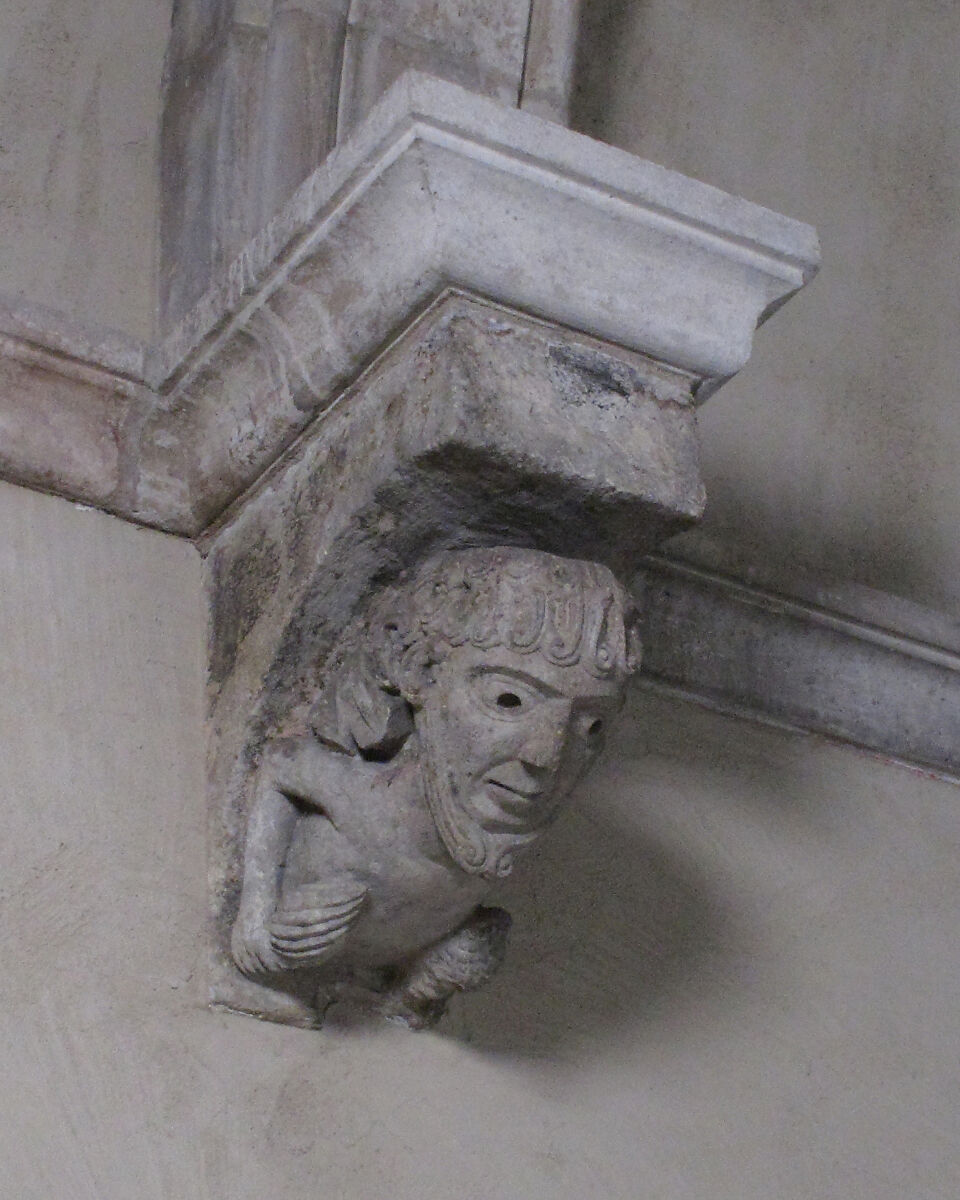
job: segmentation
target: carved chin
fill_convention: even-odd
[[[513,867],[515,856],[543,832],[543,824],[534,829],[520,827],[501,830],[489,830],[463,806],[451,772],[435,750],[428,722],[423,722],[420,731],[422,750],[421,768],[427,802],[438,832],[446,849],[458,866],[466,872],[491,880],[509,875]]]
[[[540,835],[541,829],[529,831],[493,832],[485,828],[462,807],[453,789],[442,784],[435,788],[427,786],[427,798],[436,826],[447,850],[460,868],[469,873],[488,879],[503,878],[511,873],[516,855]]]
[[[546,822],[539,819],[535,829],[517,822],[516,814],[503,813],[505,829],[490,829],[463,806],[455,774],[449,766],[449,758],[440,752],[441,740],[434,735],[433,722],[426,713],[421,713],[418,728],[420,743],[420,768],[428,805],[439,835],[450,856],[461,870],[488,880],[495,880],[511,873],[516,855],[544,832]],[[495,802],[491,811],[491,823],[500,816]]]

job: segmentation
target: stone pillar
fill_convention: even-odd
[[[346,136],[404,71],[414,69],[460,84],[478,93],[566,124],[579,7],[571,0],[475,0],[457,4],[425,0],[215,0],[192,2],[175,5],[173,34],[167,59],[161,155],[163,180],[161,226],[161,325],[168,329],[194,304],[250,238],[270,220],[337,143]]]

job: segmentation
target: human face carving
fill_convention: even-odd
[[[514,854],[534,839],[555,819],[564,799],[596,758],[603,744],[606,730],[621,703],[623,678],[599,679],[581,664],[563,667],[552,663],[538,652],[523,654],[500,647],[486,650],[469,644],[454,648],[434,672],[434,685],[426,690],[417,723],[427,750],[428,799],[448,849],[463,868],[485,875],[508,874]]]

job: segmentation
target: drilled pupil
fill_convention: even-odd
[[[496,702],[499,707],[506,709],[515,709],[521,705],[521,701],[520,697],[513,693],[509,692],[504,692],[499,695]]]
[[[598,718],[591,722],[587,731],[588,735],[594,737],[601,733],[603,726],[602,720]]]

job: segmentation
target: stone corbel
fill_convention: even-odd
[[[137,479],[140,509],[203,535],[210,599],[210,797],[214,1004],[272,1019],[314,1026],[332,1001],[350,998],[415,1028],[435,1022],[452,994],[481,984],[502,960],[510,918],[485,903],[490,888],[550,824],[600,747],[640,653],[634,606],[620,582],[638,558],[699,517],[705,500],[697,463],[696,404],[746,362],[754,327],[803,284],[817,265],[813,230],[549,124],[426,78],[405,77],[239,261],[226,291],[209,298],[169,343],[161,370],[175,381],[144,426]]]
[[[635,610],[621,582],[664,538],[698,520],[705,500],[697,463],[696,406],[747,362],[755,328],[808,280],[818,265],[814,230],[533,116],[424,75],[403,75],[163,343],[149,346],[65,323],[37,309],[0,309],[0,474],[197,541],[206,555],[209,598],[209,782],[214,1003],[280,1021],[316,1025],[331,1000],[349,996],[413,1027],[435,1022],[452,993],[479,985],[502,959],[509,918],[485,903],[489,888],[548,826],[597,752],[639,653]],[[558,103],[546,58],[529,106]],[[563,6],[538,5],[549,45],[565,43],[550,23]]]

